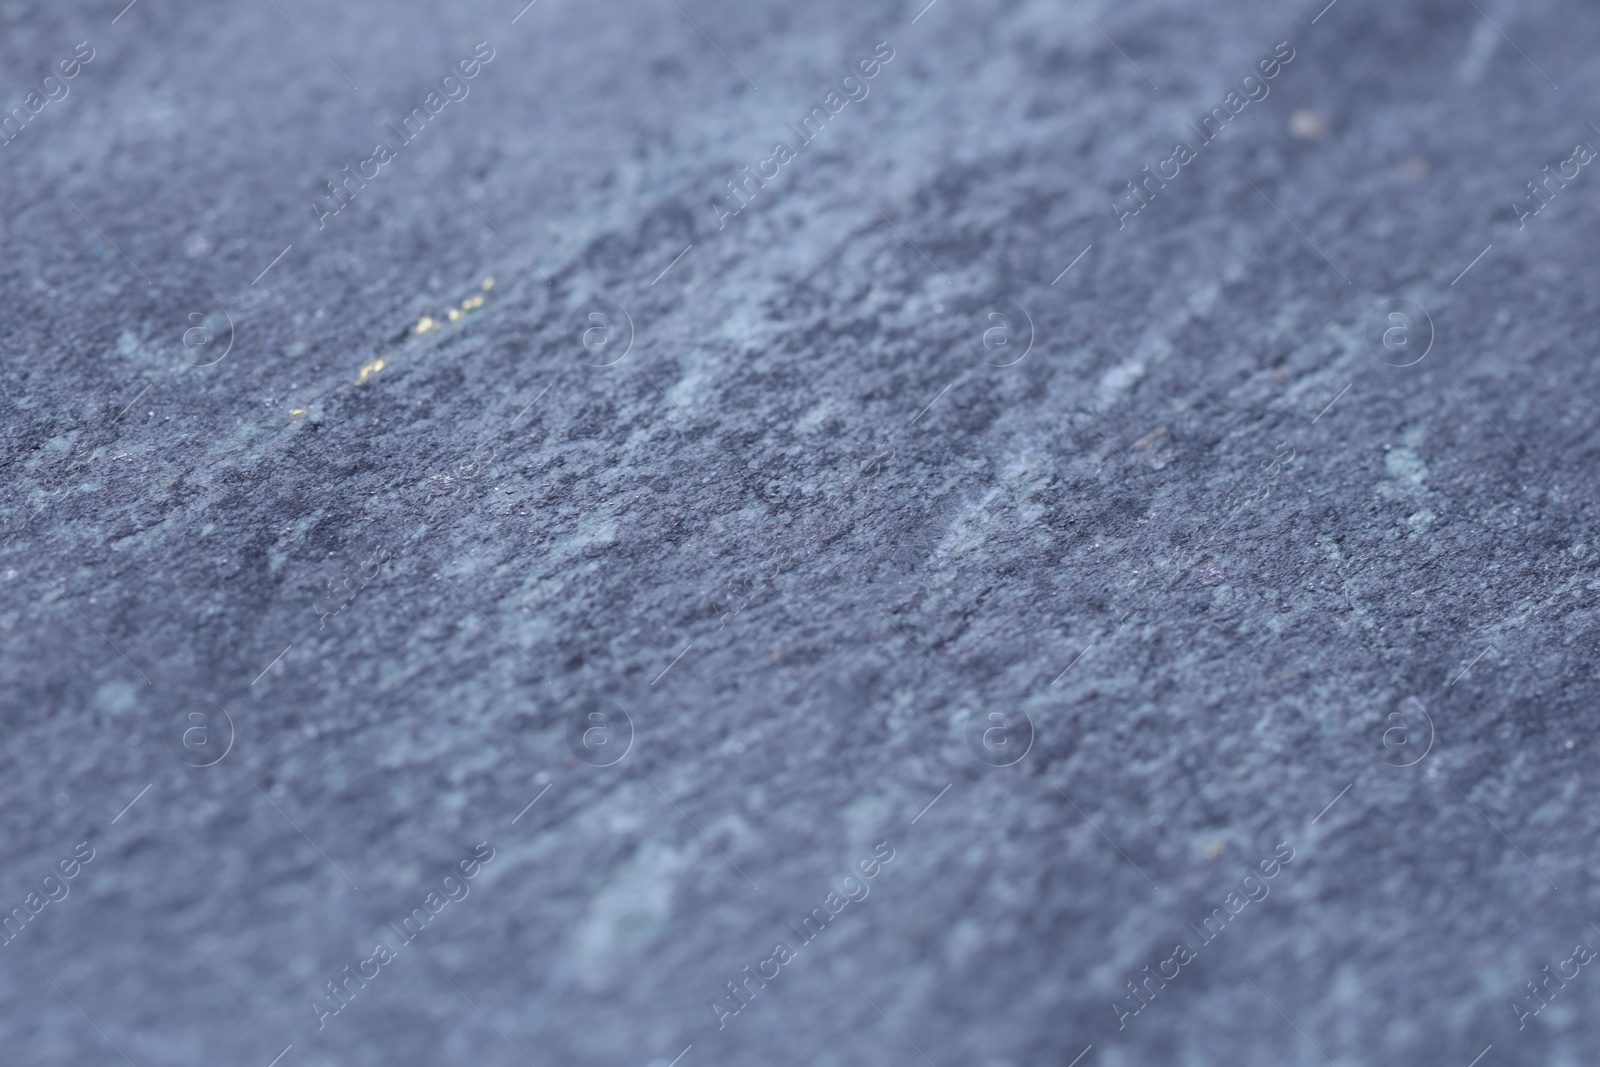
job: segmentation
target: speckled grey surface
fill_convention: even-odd
[[[1597,144],[1597,15],[1581,3],[999,3],[744,5],[715,0],[357,5],[7,2],[0,5],[3,194],[0,878],[0,1059],[9,1064],[738,1064],[1449,1064],[1592,1064],[1599,1031],[1594,830],[1596,182],[1576,144]],[[362,169],[381,140],[394,151],[334,214],[326,183]]]

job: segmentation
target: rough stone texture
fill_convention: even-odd
[[[1526,985],[1600,939],[1594,799],[1596,195],[1587,169],[1519,224],[1527,183],[1593,142],[1600,25],[1574,0],[1304,4],[940,0],[935,4],[574,3],[203,4],[0,4],[0,89],[10,109],[82,40],[95,58],[0,151],[4,180],[0,385],[3,389],[0,910],[19,909],[81,841],[94,856],[0,951],[0,1042],[7,1063],[259,1064],[493,1064],[696,1064],[1063,1064],[1103,1065],[1444,1063],[1592,1064],[1600,979],[1581,969],[1535,1017]],[[321,230],[309,205],[483,40],[495,58]],[[1121,229],[1115,200],[1284,41],[1295,57]],[[320,1031],[315,1003],[483,842],[494,859]],[[894,57],[808,146],[787,131],[882,41]],[[884,841],[894,857],[809,944],[792,929]],[[795,956],[720,1029],[712,1001],[783,941]],[[725,187],[780,139],[798,151],[736,216]],[[1184,940],[1196,955],[1136,1016],[1126,987]],[[1264,862],[1275,874],[1209,944],[1196,929]],[[1391,300],[1414,300],[1432,319],[1379,345]],[[214,302],[233,320],[228,337],[186,332]]]

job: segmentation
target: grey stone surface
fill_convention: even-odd
[[[1600,946],[1594,835],[1596,176],[1575,160],[1537,202],[1526,185],[1596,143],[1597,16],[1581,3],[974,2],[746,6],[714,0],[356,5],[3,2],[0,101],[27,120],[0,151],[3,186],[0,869],[0,1060],[22,1064],[730,1064],[1460,1064],[1592,1064],[1600,983],[1574,946]],[[395,152],[335,215],[311,206],[383,141]],[[1127,188],[1183,139],[1195,154],[1133,214]],[[728,187],[781,142],[793,153],[735,215]],[[482,41],[493,57],[430,114],[425,98]],[[827,96],[875,48],[893,53],[852,101]],[[735,1015],[724,985],[778,967]],[[83,41],[94,53],[69,82],[41,81]],[[809,145],[787,128],[818,106],[828,119]],[[1192,127],[1221,106],[1227,127],[1205,145]],[[386,127],[423,106],[409,144]],[[1270,82],[1243,80],[1285,42]]]

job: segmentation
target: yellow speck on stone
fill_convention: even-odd
[[[449,321],[454,322],[458,320],[461,316],[461,312],[457,309],[451,308],[448,313],[448,317]]]
[[[481,284],[481,288],[486,291],[492,288],[495,283],[495,278],[492,276],[487,276]]]
[[[1143,437],[1130,447],[1135,451],[1140,451],[1147,447],[1168,433],[1168,428],[1163,425]]]
[[[358,384],[363,383],[372,375],[382,370],[385,366],[386,362],[383,358],[379,358],[361,367],[359,373]]]
[[[424,314],[418,321],[414,331],[418,334],[425,334],[435,329],[439,326],[434,319],[430,316]]]
[[[485,299],[481,294],[469,298],[463,302],[461,306],[464,311],[478,308],[484,305]]]
[[[306,408],[297,408],[291,410],[288,415],[292,418],[297,418],[303,416],[307,410]]]

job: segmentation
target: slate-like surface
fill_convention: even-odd
[[[1596,175],[1549,181],[1539,214],[1527,184],[1597,143],[1598,16],[1579,2],[1004,2],[737,4],[716,0],[356,5],[6,2],[0,8],[0,90],[12,109],[84,41],[94,58],[2,148],[0,622],[0,910],[18,909],[0,953],[0,1060],[21,1064],[724,1064],[1460,1064],[1592,1064],[1600,983],[1580,962],[1600,940],[1594,800]],[[1112,206],[1279,46],[1294,58],[1134,216]],[[405,145],[389,130],[482,41],[494,58]],[[874,47],[894,56],[807,146],[789,132]],[[328,990],[419,907],[428,924],[335,1013]],[[320,227],[311,203],[386,138],[396,158]],[[783,140],[795,156],[733,216],[727,187]],[[735,1016],[724,985],[760,968],[781,941],[794,954]],[[433,916],[427,895],[483,841],[494,857]],[[1127,983],[1163,969],[1181,940],[1195,955],[1135,1015]],[[842,886],[857,895],[807,944],[794,927]],[[869,882],[842,882],[877,850],[894,856]]]

